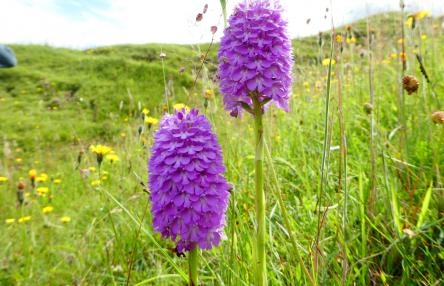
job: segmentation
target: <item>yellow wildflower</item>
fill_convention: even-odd
[[[8,178],[3,176],[0,176],[0,183],[2,183],[8,181]]]
[[[205,92],[204,97],[208,99],[209,99],[213,98],[214,94],[213,90],[209,89],[206,89]]]
[[[120,160],[118,156],[119,155],[117,155],[113,153],[106,155],[105,159],[111,163],[112,163],[116,162]]]
[[[336,42],[338,43],[342,43],[343,41],[343,36],[341,34],[337,34],[335,37]]]
[[[150,109],[144,108],[143,107],[142,114],[147,115],[148,115],[150,111],[148,110]]]
[[[150,126],[158,124],[159,120],[153,117],[145,117],[144,122],[146,124]]]
[[[38,187],[37,190],[37,195],[42,196],[47,196],[45,195],[49,192],[49,188],[47,187]]]
[[[103,156],[111,152],[112,150],[112,148],[105,145],[100,145],[100,144],[98,145],[91,145],[90,147],[90,151],[95,154],[96,154],[96,159],[99,166],[103,160]]]
[[[13,218],[9,218],[5,220],[5,223],[9,225],[15,223],[16,220]]]
[[[421,10],[413,14],[408,15],[407,19],[405,23],[408,27],[413,28],[415,28],[416,24],[416,21],[418,21],[426,17],[430,14],[430,11],[425,10]]]
[[[28,173],[29,178],[31,179],[35,179],[37,175],[37,171],[35,169],[31,169]]]
[[[427,38],[427,35],[423,34],[422,36],[421,34],[421,39],[424,40],[428,39]]]
[[[51,206],[47,206],[43,208],[42,209],[42,213],[45,214],[51,213],[53,211],[53,207]]]
[[[355,37],[347,37],[346,42],[348,44],[355,44],[357,41]]]
[[[18,163],[22,163],[23,159],[22,161],[22,158],[17,158],[14,160]]]
[[[48,179],[48,175],[45,173],[41,173],[40,175],[36,177],[36,181],[39,182],[46,182]]]
[[[68,216],[62,216],[61,218],[60,216],[60,221],[63,223],[69,223],[71,220],[72,219]]]
[[[91,172],[95,172],[96,171],[96,167],[92,166],[87,169]]]
[[[97,187],[101,185],[101,181],[99,180],[95,180],[91,182],[91,186],[93,187]]]
[[[61,179],[54,179],[53,182],[55,184],[60,184],[61,183]]]
[[[186,105],[182,103],[177,103],[173,105],[173,109],[176,110],[182,111],[180,110],[184,109],[188,111],[189,109],[190,108]]]
[[[91,145],[90,147],[90,151],[95,154],[98,155],[106,155],[106,154],[111,152],[112,150],[112,148],[108,146],[104,145],[103,145],[97,144],[99,145]]]
[[[333,59],[327,58],[323,60],[322,63],[323,66],[328,66],[330,63],[331,61],[331,65],[333,65],[337,62]]]
[[[404,38],[399,38],[397,42],[399,45],[405,44],[403,43],[405,42]]]
[[[414,16],[416,20],[420,20],[428,16],[429,14],[430,16],[430,11],[425,10],[421,10],[417,12],[414,15]]]
[[[19,223],[23,223],[27,222],[31,220],[31,216],[23,216],[25,217],[20,217],[18,220]]]

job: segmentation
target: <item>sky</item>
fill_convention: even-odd
[[[216,41],[222,36],[224,25],[219,0],[0,0],[0,43],[45,44],[53,46],[83,49],[84,48],[118,44],[168,43],[187,44],[210,42],[213,36],[210,30],[210,26],[217,26],[218,30],[214,36]],[[284,9],[284,16],[288,21],[289,34],[293,38],[311,35],[330,29],[332,16],[335,26],[343,25],[369,14],[385,11],[399,11],[399,0],[280,0],[281,5]],[[404,0],[407,11],[428,10],[434,15],[444,15],[444,7],[441,0]],[[227,11],[230,15],[235,6],[243,0],[227,0]],[[208,4],[208,9],[201,21],[196,22],[196,15],[203,12],[204,4]]]

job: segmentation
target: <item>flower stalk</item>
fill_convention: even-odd
[[[198,275],[199,255],[199,247],[200,246],[196,245],[195,246],[189,253],[188,261],[189,265],[189,286],[197,286],[198,284]]]
[[[263,107],[257,96],[253,95],[252,97],[253,101],[255,141],[255,194],[256,226],[256,261],[255,265],[256,285],[267,285],[266,255],[265,254],[266,228],[265,213],[265,206],[266,206],[264,189],[263,166],[264,143],[263,132]]]

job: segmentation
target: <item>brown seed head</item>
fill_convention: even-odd
[[[418,90],[419,84],[418,80],[413,76],[407,75],[405,76],[404,76],[402,80],[403,84],[403,88],[407,91],[409,95]]]
[[[433,121],[434,122],[438,124],[443,124],[444,126],[444,111],[438,111],[434,112],[431,116],[431,117]]]
[[[363,107],[363,108],[366,113],[367,114],[371,114],[373,110],[373,105],[370,103],[365,103]]]
[[[23,190],[26,186],[24,182],[20,181],[19,182],[17,186],[18,190]]]

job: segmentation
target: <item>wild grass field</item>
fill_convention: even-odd
[[[249,116],[234,118],[224,111],[216,74],[218,45],[160,45],[125,45],[76,50],[36,45],[11,45],[19,61],[18,67],[0,70],[0,246],[0,285],[186,285],[188,280],[187,258],[176,253],[174,244],[153,231],[150,210],[147,165],[158,119],[163,116],[165,93],[171,106],[178,103],[197,108],[209,118],[222,147],[227,179],[232,186],[227,215],[226,238],[218,247],[200,254],[199,278],[202,285],[251,285],[253,281],[253,236],[255,224],[253,119]],[[293,40],[294,64],[294,83],[289,114],[272,107],[264,116],[265,138],[266,252],[268,285],[442,285],[444,265],[444,113],[434,113],[443,110],[444,78],[444,18],[417,17],[414,27],[406,23],[409,13],[390,13],[377,15],[312,37]],[[108,145],[112,150],[99,166],[90,145]],[[403,86],[419,81],[419,88],[410,94]]]

